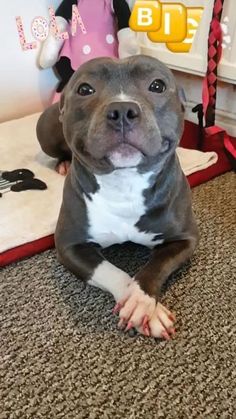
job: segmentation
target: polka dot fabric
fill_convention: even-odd
[[[86,33],[82,33],[79,24],[75,36],[70,35],[69,39],[65,41],[59,57],[67,57],[70,59],[72,68],[75,70],[83,63],[91,59],[104,56],[117,57],[118,55],[118,43],[116,35],[117,30],[113,12],[112,9],[112,0],[78,0],[78,9],[86,29]]]

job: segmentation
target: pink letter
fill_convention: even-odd
[[[86,34],[87,32],[80,14],[77,6],[76,5],[72,5],[72,25],[71,30],[72,36],[75,36],[77,31],[77,21],[83,34]]]
[[[52,7],[49,7],[50,21],[50,27],[51,31],[58,40],[64,40],[69,38],[69,36],[68,32],[64,32],[60,33],[58,28],[57,26],[56,19],[54,11]]]
[[[21,46],[23,51],[30,50],[37,48],[37,44],[36,42],[28,43],[26,41],[24,33],[22,20],[20,16],[19,15],[16,19],[17,28],[19,36]]]
[[[34,18],[31,25],[31,31],[35,39],[36,39],[41,42],[45,40],[46,40],[47,37],[49,32],[49,26],[47,20],[44,18],[39,16]]]

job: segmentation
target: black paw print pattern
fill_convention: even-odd
[[[29,190],[43,190],[47,189],[47,185],[42,181],[33,177],[35,176],[33,172],[27,169],[18,169],[11,171],[0,171],[0,198],[6,193],[11,191],[15,192],[19,192]]]

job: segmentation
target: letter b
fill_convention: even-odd
[[[150,0],[140,1],[142,0],[137,0],[135,3],[130,19],[129,24],[130,28],[135,31],[155,31],[159,29],[161,25],[161,5],[158,1]]]

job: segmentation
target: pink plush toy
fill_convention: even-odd
[[[140,51],[135,34],[129,27],[130,10],[126,0],[63,0],[56,12],[56,22],[61,32],[68,31],[70,38],[64,41],[57,40],[51,33],[43,45],[39,59],[40,67],[45,68],[55,66],[56,71],[60,79],[60,83],[57,88],[57,92],[61,92],[75,70],[83,63],[93,58],[104,56],[118,57],[122,58],[140,53]],[[72,17],[72,8],[73,4],[77,6],[85,28],[87,33],[83,33],[79,26],[75,36],[71,36],[71,30],[70,26]],[[58,100],[58,95],[53,101]]]

